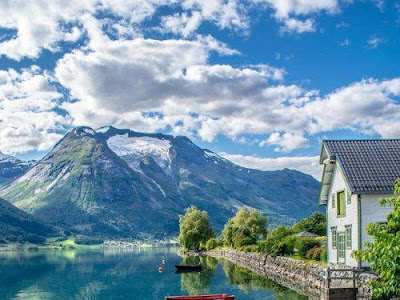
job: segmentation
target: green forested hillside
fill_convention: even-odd
[[[44,241],[46,237],[53,236],[56,232],[51,226],[43,224],[43,223],[30,215],[17,208],[5,200],[0,198],[0,243],[11,242],[25,242],[40,243]]]

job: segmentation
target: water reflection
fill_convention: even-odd
[[[230,285],[236,285],[240,289],[247,293],[251,291],[264,290],[274,290],[274,299],[284,300],[289,299],[308,299],[308,297],[302,296],[293,291],[278,284],[273,281],[268,279],[265,277],[251,272],[245,268],[234,264],[225,259],[221,259],[220,262],[221,263],[226,276],[228,278]]]
[[[261,276],[256,275],[223,259],[219,260],[209,257],[178,257],[176,248],[152,248],[148,249],[120,250],[113,249],[94,251],[61,251],[10,253],[0,253],[0,299],[137,299],[146,300],[163,299],[168,295],[180,295],[210,293],[231,293],[236,295],[238,300],[261,299],[305,299],[296,293],[277,285]],[[206,268],[201,273],[191,273],[175,274],[174,264],[196,264],[200,262]],[[161,265],[164,269],[163,274],[157,271]],[[163,256],[166,260],[166,264],[162,265]]]
[[[207,294],[211,292],[211,278],[214,277],[216,268],[218,263],[217,259],[210,257],[197,256],[195,257],[184,257],[181,264],[188,265],[196,265],[201,263],[203,267],[203,271],[201,272],[181,273],[181,290],[185,291],[189,294]]]

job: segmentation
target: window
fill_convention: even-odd
[[[332,208],[335,208],[335,201],[336,203],[335,198],[335,193],[332,193],[331,200],[332,204]]]
[[[351,192],[347,190],[347,204],[351,204]]]
[[[336,248],[337,246],[337,227],[331,227],[332,241],[332,248]]]
[[[345,192],[343,191],[339,191],[341,192],[337,192],[337,216],[340,217],[345,216]]]
[[[345,232],[341,232],[337,233],[337,241],[338,239],[337,245],[338,243],[337,247],[338,263],[345,263],[346,252],[345,241],[345,236],[346,236]]]
[[[346,247],[351,249],[352,247],[352,225],[349,225],[345,227],[346,229]]]

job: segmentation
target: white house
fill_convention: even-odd
[[[341,264],[357,267],[361,267],[365,264],[351,257],[352,251],[365,248],[364,243],[370,239],[365,230],[367,225],[372,222],[385,222],[390,208],[380,206],[379,198],[392,196],[394,188],[394,181],[400,177],[400,140],[328,140],[323,142],[320,158],[320,163],[323,167],[319,204],[326,206],[328,247],[328,263]]]

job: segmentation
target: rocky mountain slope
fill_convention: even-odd
[[[289,223],[308,215],[317,209],[316,201],[320,184],[312,177],[297,171],[287,170],[266,172],[240,167],[210,151],[199,148],[186,137],[157,134],[147,134],[107,127],[95,131],[88,127],[79,127],[72,130],[55,146],[53,150],[28,172],[3,191],[3,196],[18,207],[50,222],[84,234],[122,237],[135,236],[144,233],[160,237],[164,235],[176,234],[178,230],[178,214],[183,213],[185,208],[193,204],[208,211],[213,225],[220,229],[237,208],[246,205],[260,210],[275,223]]]
[[[4,186],[22,175],[28,171],[36,162],[34,161],[23,161],[9,155],[6,155],[0,152],[0,187]]]
[[[28,214],[12,205],[12,204],[0,198],[0,243],[9,242],[28,242],[37,243],[43,241],[43,239],[56,233],[55,229],[50,226],[45,224]]]

